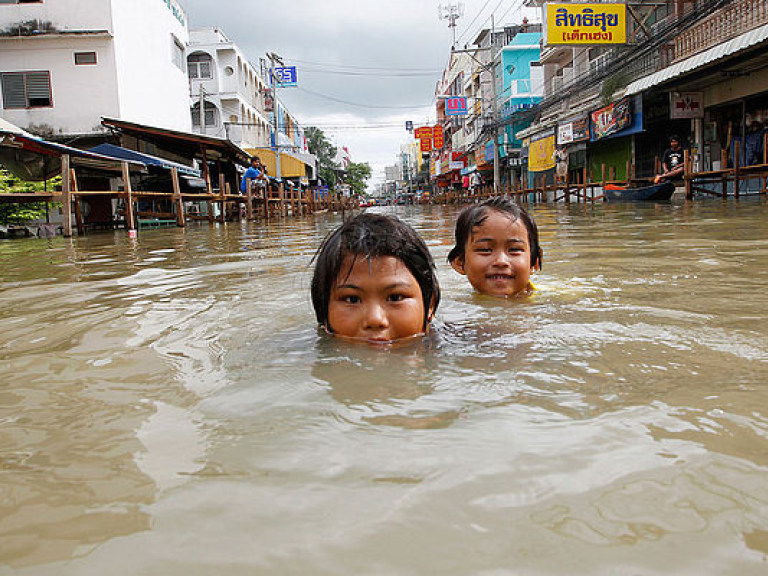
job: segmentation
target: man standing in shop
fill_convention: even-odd
[[[662,161],[662,168],[663,172],[655,176],[654,183],[658,183],[665,181],[673,180],[679,178],[684,173],[684,153],[680,143],[680,137],[676,135],[671,135],[669,139],[670,146],[664,153]]]

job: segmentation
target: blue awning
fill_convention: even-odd
[[[169,160],[106,143],[104,143],[90,149],[91,152],[124,160],[128,160],[142,163],[148,166],[153,166],[167,169],[176,168],[179,173],[199,177],[201,176],[201,171],[185,165]]]

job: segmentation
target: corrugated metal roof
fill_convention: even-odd
[[[630,95],[635,94],[654,86],[735,53],[768,40],[768,25],[764,25],[736,37],[680,62],[631,83],[627,88],[625,94]]]

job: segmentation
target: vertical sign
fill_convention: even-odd
[[[468,114],[467,103],[467,99],[464,97],[448,97],[445,101],[445,114],[448,116],[464,116]]]
[[[429,152],[432,150],[432,142],[431,138],[425,137],[420,139],[420,150],[422,153]]]
[[[439,149],[443,148],[444,144],[444,135],[442,126],[436,124],[432,129],[432,143],[434,148]]]

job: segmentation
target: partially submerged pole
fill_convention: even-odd
[[[70,158],[68,154],[64,154],[61,158],[62,192],[63,214],[63,237],[72,237],[72,222],[71,205]]]
[[[181,227],[185,227],[185,217],[183,200],[181,194],[180,184],[179,180],[178,171],[175,167],[171,169],[171,173],[173,190],[173,197],[176,207],[176,218],[177,226]]]
[[[135,232],[136,229],[133,208],[133,202],[129,166],[127,162],[122,162],[122,171],[124,190],[126,197],[125,205],[126,219],[126,224],[129,232]]]

